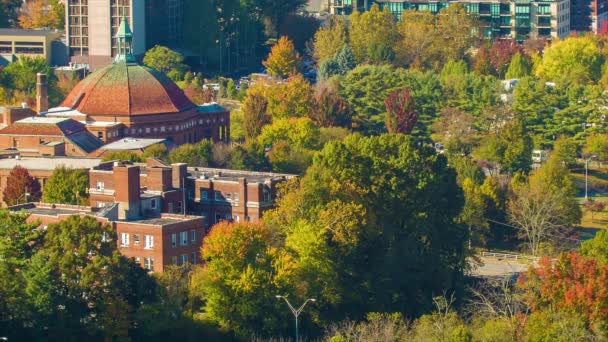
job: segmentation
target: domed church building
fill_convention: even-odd
[[[100,146],[94,150],[102,150],[101,146],[118,140],[131,141],[150,139],[165,139],[170,143],[178,145],[210,139],[214,142],[228,141],[230,136],[230,113],[218,104],[197,105],[191,102],[174,82],[158,71],[138,64],[132,52],[132,33],[125,17],[117,34],[119,53],[113,63],[93,73],[79,83],[71,92],[59,107],[47,109],[39,105],[37,123],[51,123],[55,125],[57,121],[67,120],[79,122],[91,135],[100,140]],[[3,132],[7,128],[0,130],[0,143]],[[42,89],[42,96],[46,96],[46,89]],[[90,150],[87,155],[96,155]],[[71,155],[68,150],[64,155]]]

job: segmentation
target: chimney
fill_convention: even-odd
[[[36,96],[36,101],[37,105],[36,109],[38,113],[47,112],[49,108],[48,101],[47,75],[42,73],[37,73]]]
[[[183,183],[184,179],[187,175],[187,164],[185,163],[176,163],[171,165],[172,167],[172,185],[174,189],[178,189],[183,187]]]
[[[128,165],[118,165],[113,168],[113,181],[115,188],[114,198],[119,207],[119,219],[124,220],[130,220],[140,217],[140,169],[138,166]]]

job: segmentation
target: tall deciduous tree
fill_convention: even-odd
[[[386,112],[387,110],[386,119],[386,127],[389,133],[396,133],[407,134],[411,133],[417,122],[418,118],[415,112],[416,108],[415,103],[410,93],[410,89],[404,88],[404,89],[391,92],[385,100]]]
[[[277,301],[275,296],[280,294],[286,296],[292,293],[288,283],[293,272],[293,264],[287,255],[273,247],[271,243],[272,237],[271,232],[262,225],[250,223],[229,223],[223,222],[214,226],[205,238],[202,249],[202,255],[205,262],[204,267],[196,270],[192,276],[191,287],[193,294],[205,301],[206,317],[224,328],[234,331],[240,336],[247,337],[257,334],[267,336],[275,334],[285,328],[284,311],[284,303]]]
[[[560,41],[555,42],[544,50],[542,60],[536,69],[536,75],[545,79],[556,82],[580,83],[582,84],[599,80],[601,76],[601,68],[602,60],[601,53],[594,39],[589,36],[572,36]]]
[[[192,166],[208,166],[212,158],[212,148],[213,144],[208,140],[204,140],[194,144],[185,144],[178,147],[169,152],[168,157],[169,161],[173,163],[186,163]]]
[[[264,215],[264,222],[272,229],[286,235],[286,245],[302,271],[296,281],[305,293],[318,295],[319,303],[326,303],[323,318],[344,317],[360,317],[370,311],[414,313],[429,305],[432,294],[442,287],[451,287],[459,279],[464,262],[467,229],[454,222],[463,206],[463,195],[456,182],[456,175],[443,156],[437,156],[432,148],[420,147],[410,135],[385,134],[378,136],[366,137],[351,135],[340,141],[328,142],[320,153],[316,154],[312,165],[302,179],[287,187],[275,210]]]
[[[267,120],[266,110],[268,105],[267,101],[262,94],[259,94],[250,92],[245,99],[243,106],[243,128],[245,132],[245,136],[247,140],[255,139],[260,134],[262,127]]]
[[[373,4],[369,11],[363,13],[355,12],[349,17],[349,43],[358,62],[371,61],[375,51],[380,51],[385,50],[392,54],[392,48],[397,40],[398,36],[396,28],[396,24],[394,16],[390,12],[386,6],[382,11],[377,4]],[[373,62],[380,62],[378,59]]]
[[[502,79],[505,75],[512,59],[517,53],[521,53],[522,49],[520,45],[516,42],[512,40],[505,40],[499,39],[495,40],[489,49],[489,59],[495,73],[498,77]]]
[[[40,184],[37,180],[30,176],[28,170],[18,165],[12,169],[7,178],[7,185],[3,192],[3,201],[9,206],[27,202],[35,202],[39,201],[41,197]]]
[[[332,16],[326,25],[321,27],[315,34],[314,39],[314,56],[317,60],[319,64],[326,60],[333,58],[340,49],[347,43],[347,36],[346,23],[344,17],[340,16]]]
[[[320,126],[325,127],[331,127],[336,126],[349,127],[351,124],[351,118],[352,114],[349,106],[333,88],[326,84],[317,85],[317,89],[315,93],[313,107],[310,116],[310,118]]]
[[[187,71],[188,67],[183,62],[184,58],[181,54],[170,49],[164,46],[157,45],[147,51],[145,55],[143,61],[145,65],[161,72],[177,82],[176,75],[182,75]]]
[[[296,52],[293,44],[289,38],[282,36],[272,48],[268,58],[263,63],[270,75],[284,78],[290,74],[295,73],[299,70],[301,61],[299,53]]]
[[[42,200],[47,203],[54,203],[80,205],[85,205],[88,200],[87,189],[88,191],[89,181],[87,170],[70,169],[63,166],[60,166],[53,171],[53,173],[45,185]]]
[[[46,28],[50,28],[63,29],[65,10],[65,4],[61,3],[57,0],[25,0],[21,8],[21,14],[19,17],[19,25],[23,28],[27,29]]]

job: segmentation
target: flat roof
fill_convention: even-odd
[[[152,218],[147,218],[128,220],[121,220],[117,221],[130,224],[141,224],[152,225],[163,226],[178,223],[194,220],[192,217],[185,217],[181,219],[169,217],[154,217]]]
[[[0,28],[0,36],[47,36],[52,35],[59,34],[62,32],[55,30],[46,30],[42,29],[38,30],[32,29],[22,29],[4,28]]]
[[[68,209],[62,208],[35,207],[32,208],[22,209],[26,212],[30,214],[42,216],[46,216],[75,215],[83,214],[88,215],[94,214],[89,210]]]
[[[100,148],[103,150],[125,150],[144,149],[148,147],[165,141],[165,139],[157,139],[135,138],[127,137],[103,146]]]
[[[267,172],[259,172],[238,170],[222,169],[199,167],[188,167],[189,178],[196,179],[206,179],[214,181],[237,181],[240,179],[244,178],[249,182],[254,182],[261,183],[275,179],[284,179],[282,178],[290,179],[298,176],[291,174],[286,174]]]
[[[21,157],[20,159],[12,158],[0,159],[0,169],[12,169],[18,165],[29,170],[38,170],[51,171],[60,166],[63,166],[74,169],[90,169],[100,164],[102,160],[97,158],[90,158],[46,157],[39,158],[33,157]]]
[[[56,124],[64,121],[69,120],[69,118],[49,117],[35,116],[31,116],[33,117],[28,117],[17,121],[14,123],[27,124]]]

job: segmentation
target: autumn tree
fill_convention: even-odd
[[[300,55],[296,52],[293,44],[289,38],[282,36],[272,48],[267,60],[262,63],[267,69],[270,75],[283,78],[292,73],[296,73],[300,67]]]
[[[411,133],[418,119],[418,118],[415,112],[415,103],[410,94],[410,90],[406,88],[391,92],[385,100],[386,112],[387,110],[386,119],[386,127],[389,133],[396,133],[407,134]]]
[[[605,287],[608,282],[608,266],[599,264],[596,260],[581,255],[576,252],[563,253],[554,263],[548,258],[541,259],[538,268],[532,268],[522,277],[518,281],[518,285],[525,291],[524,298],[533,311],[539,311],[547,309],[565,310],[582,317],[585,323],[599,332],[605,332],[608,325],[608,292]]]
[[[293,74],[288,77],[286,81],[278,84],[271,82],[268,84],[260,84],[253,87],[252,92],[260,91],[264,96],[267,102],[266,113],[273,119],[281,119],[291,117],[302,117],[309,116],[312,110],[313,90],[309,82],[300,74]]]
[[[395,19],[393,15],[386,6],[382,11],[376,3],[369,10],[362,13],[355,11],[349,18],[349,42],[357,61],[362,62],[366,61],[381,62],[391,61],[393,52],[392,47],[394,46],[398,38]],[[385,52],[386,59],[380,58],[374,58],[374,53],[378,57],[378,52]]]
[[[266,110],[268,103],[262,94],[249,93],[245,99],[243,106],[243,127],[246,139],[255,139],[260,134],[262,127],[267,120]]]
[[[27,29],[48,28],[63,29],[65,12],[65,5],[58,0],[25,0],[21,8],[21,14],[19,17],[19,25],[23,28]]]
[[[594,214],[603,212],[606,208],[606,203],[605,203],[601,201],[595,201],[591,199],[589,200],[588,200],[582,204],[586,211],[590,212],[591,214],[591,219],[593,223],[594,218]]]
[[[601,68],[602,60],[601,53],[594,39],[589,36],[572,36],[563,40],[555,42],[546,48],[543,53],[542,59],[535,72],[537,76],[554,82],[585,83],[597,81],[601,76]]]
[[[208,140],[203,140],[194,144],[184,144],[170,151],[166,158],[172,163],[186,163],[191,166],[208,166],[212,158],[212,148],[213,144]]]
[[[314,56],[319,64],[328,59],[333,58],[336,54],[347,42],[347,34],[345,18],[341,16],[332,16],[326,25],[320,27],[315,34],[314,39]]]
[[[36,202],[40,200],[41,196],[40,184],[37,180],[30,176],[28,170],[18,165],[12,169],[7,178],[7,185],[3,192],[3,201],[9,206],[27,202]]]
[[[336,126],[349,127],[351,123],[351,119],[352,113],[349,105],[332,87],[327,84],[320,84],[315,91],[314,100],[310,117],[312,120],[322,127],[331,127]]]
[[[491,64],[493,68],[495,73],[498,77],[502,79],[507,71],[507,70],[512,59],[517,53],[521,53],[522,49],[520,45],[516,42],[512,40],[497,39],[491,45],[488,52],[490,64]]]
[[[474,57],[472,66],[472,70],[481,75],[491,75],[493,72],[492,66],[489,59],[489,50],[486,44],[482,44],[478,49]]]
[[[43,202],[48,203],[68,204],[79,205],[85,205],[88,200],[88,196],[87,192],[89,185],[89,179],[87,170],[72,169],[62,166],[60,166],[54,170],[51,176],[46,183],[45,186],[42,198]]]
[[[229,329],[244,337],[258,334],[270,336],[286,328],[286,322],[281,318],[284,314],[284,303],[277,301],[275,297],[278,293],[285,296],[293,294],[288,282],[293,272],[293,265],[289,257],[282,251],[272,246],[272,235],[270,230],[260,224],[223,222],[214,226],[205,238],[201,252],[204,260],[204,266],[196,270],[191,277],[191,291],[194,296],[204,299],[204,307],[207,318],[225,329]]]
[[[263,127],[261,133],[258,138],[258,141],[264,146],[271,145],[279,141],[286,141],[293,147],[297,147],[309,149],[314,149],[318,147],[319,141],[319,128],[310,118],[290,118],[286,119],[279,119],[275,120],[270,124]]]

